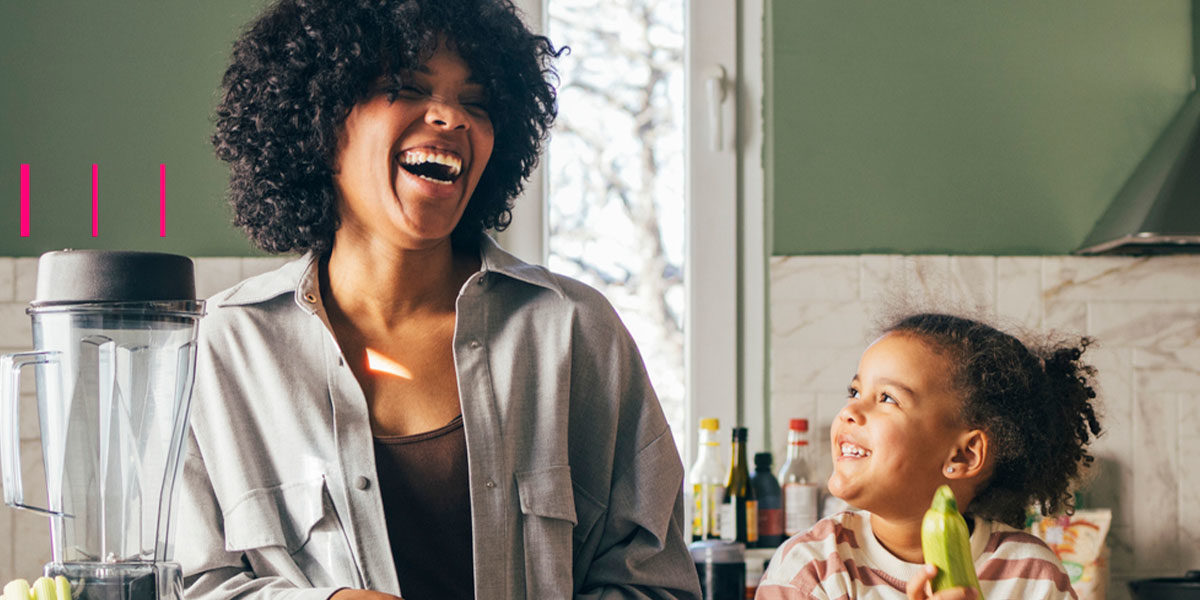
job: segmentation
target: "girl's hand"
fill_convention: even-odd
[[[977,598],[977,593],[974,589],[963,587],[950,588],[931,595],[930,583],[937,572],[937,567],[931,564],[925,564],[921,570],[909,580],[906,589],[906,593],[909,600],[973,600]]]

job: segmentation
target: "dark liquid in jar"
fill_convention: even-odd
[[[703,600],[743,600],[745,596],[745,568],[744,563],[712,563],[713,571],[710,581],[705,562],[696,562],[696,566],[700,582]],[[712,590],[711,596],[709,590],[710,585]]]

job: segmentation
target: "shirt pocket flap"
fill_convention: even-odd
[[[565,520],[573,524],[577,523],[570,467],[565,465],[516,473],[519,500],[522,514]]]
[[[227,551],[235,552],[264,547],[277,546],[285,547],[289,553],[294,553],[306,543],[313,528],[325,515],[325,481],[322,477],[306,481],[282,484],[278,486],[251,490],[243,495],[232,507],[223,513],[225,529],[225,546]]]

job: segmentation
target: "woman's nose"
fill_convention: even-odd
[[[453,130],[469,128],[469,118],[462,106],[458,104],[445,101],[434,97],[429,103],[425,118],[426,123],[435,127]]]

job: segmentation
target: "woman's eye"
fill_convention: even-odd
[[[401,86],[395,89],[394,93],[396,97],[408,99],[413,99],[421,97],[425,95],[425,92],[421,89],[414,86],[407,85]]]
[[[389,85],[379,90],[385,93],[390,102],[399,99],[411,100],[418,99],[426,94],[419,88],[409,85]]]
[[[483,100],[464,100],[462,103],[466,110],[477,116],[484,116],[488,115],[489,111],[487,102]]]

